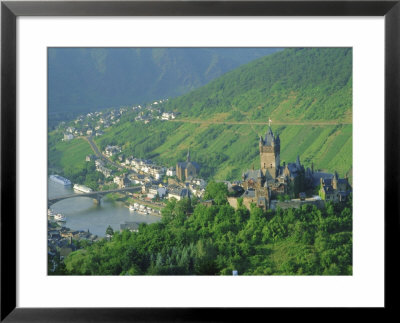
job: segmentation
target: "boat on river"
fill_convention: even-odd
[[[68,186],[72,184],[71,181],[61,176],[57,175],[50,175],[50,178],[52,181],[65,186]]]
[[[59,213],[55,215],[54,216],[54,220],[58,221],[59,222],[65,222],[66,220],[66,219],[65,215],[64,215],[60,213]]]
[[[94,191],[90,188],[86,186],[78,184],[76,184],[73,186],[74,190],[75,190],[86,193],[90,193]]]

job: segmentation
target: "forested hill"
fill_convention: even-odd
[[[137,104],[181,95],[201,86],[231,70],[254,59],[276,52],[277,48],[50,48],[48,52],[48,72],[49,80],[48,87],[49,121],[51,125],[82,113],[106,108]]]
[[[240,67],[211,82],[205,86],[183,96],[168,102],[166,109],[182,112],[182,118],[193,117],[203,119],[267,121],[270,116],[273,121],[331,120],[351,122],[352,114],[352,48],[289,48],[274,54],[263,57]]]

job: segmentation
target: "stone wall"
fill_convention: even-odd
[[[295,199],[297,200],[283,201],[271,201],[271,209],[275,209],[279,207],[282,209],[295,208],[300,208],[302,205],[307,204],[315,205],[319,208],[324,208],[325,204],[323,200],[317,200],[303,201],[299,200]]]
[[[237,198],[233,197],[229,197],[227,198],[229,205],[236,209],[237,209],[238,205]]]

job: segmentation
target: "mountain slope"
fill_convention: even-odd
[[[186,93],[235,68],[254,59],[278,51],[272,48],[127,48],[50,48],[48,52],[48,88],[49,120],[51,124],[83,113],[104,108],[136,104],[179,95]]]
[[[133,156],[139,158],[150,158],[160,164],[167,166],[175,166],[176,162],[185,160],[187,151],[190,147],[192,159],[201,165],[200,176],[206,179],[232,180],[240,178],[243,171],[252,167],[259,168],[258,138],[266,132],[269,115],[272,120],[272,130],[280,134],[281,144],[281,161],[294,162],[298,154],[302,163],[308,168],[314,162],[314,168],[330,172],[337,170],[340,176],[351,175],[352,165],[352,74],[351,49],[335,49],[316,48],[298,50],[288,49],[250,63],[224,75],[207,85],[179,98],[169,100],[163,107],[168,111],[172,109],[181,112],[177,120],[171,121],[153,120],[147,124],[135,120],[135,113],[121,117],[120,123],[105,130],[103,135],[94,139],[102,149],[108,144],[121,146],[126,156]],[[259,96],[249,94],[261,92]],[[293,91],[298,94],[290,96]],[[274,95],[263,95],[268,92]]]
[[[351,177],[352,161],[352,49],[338,48],[314,48],[312,49],[288,49],[254,61],[224,75],[204,86],[186,95],[168,101],[165,106],[166,110],[178,111],[182,113],[175,122],[153,122],[147,125],[129,122],[111,130],[96,141],[103,146],[110,143],[124,145],[128,153],[138,157],[152,158],[160,163],[172,166],[179,160],[184,160],[188,148],[190,147],[192,158],[202,165],[201,175],[206,178],[225,179],[239,179],[243,170],[259,165],[258,137],[266,132],[268,116],[271,116],[273,132],[280,132],[281,144],[281,161],[293,162],[299,154],[303,164],[310,168],[313,161],[315,168],[332,172],[336,169],[342,177],[347,174]]]
[[[197,90],[168,102],[166,109],[182,112],[182,117],[209,119],[246,120],[262,120],[267,121],[269,117],[279,122],[309,120],[336,120],[351,122],[352,96],[352,48],[298,48],[289,49],[264,57],[242,66],[230,72]]]

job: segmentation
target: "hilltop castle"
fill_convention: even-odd
[[[242,176],[242,186],[245,191],[242,196],[244,205],[249,208],[251,203],[255,203],[259,207],[265,209],[269,208],[271,199],[275,199],[280,195],[288,194],[295,197],[306,198],[305,190],[321,185],[319,195],[323,200],[344,201],[350,192],[350,188],[347,178],[339,179],[338,173],[333,174],[314,172],[313,165],[307,169],[301,164],[299,155],[294,163],[291,163],[280,165],[280,140],[279,135],[275,136],[269,124],[268,129],[264,137],[259,137],[260,166],[260,170],[247,170]]]

